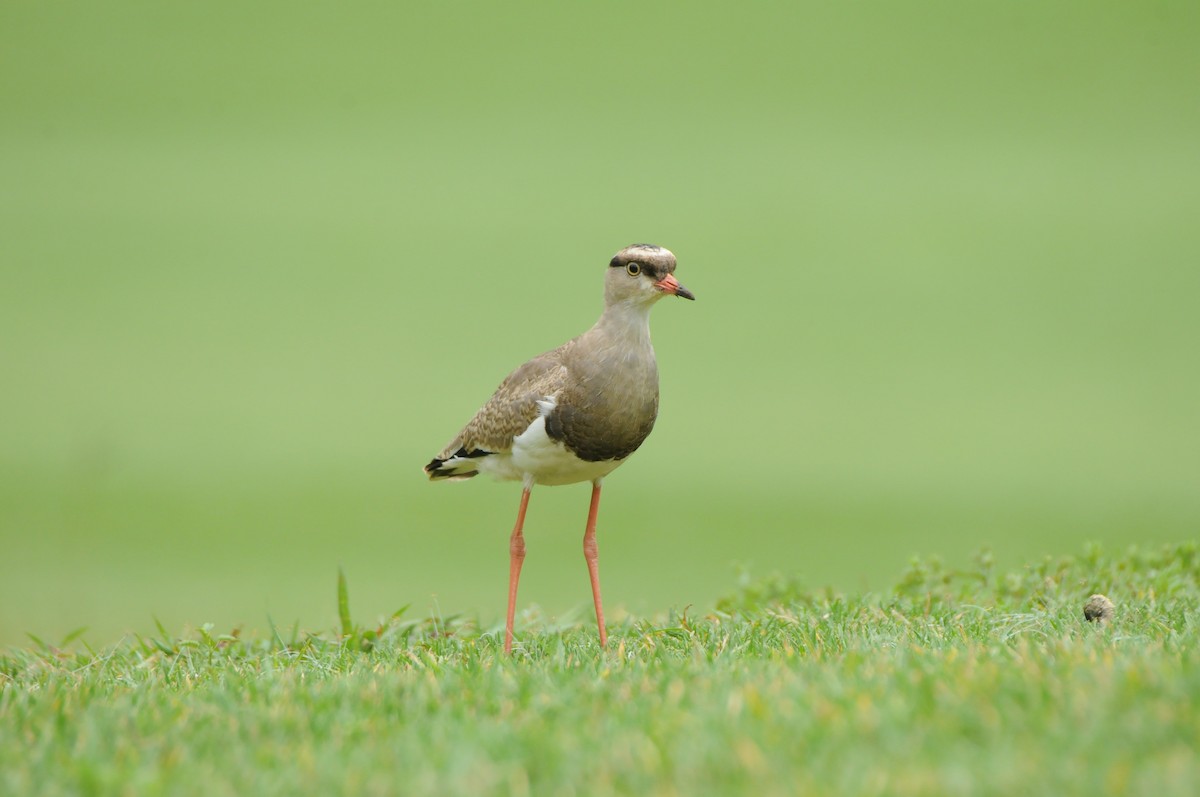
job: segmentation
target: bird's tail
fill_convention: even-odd
[[[448,456],[444,454],[431,460],[423,469],[431,480],[459,480],[473,477],[479,474],[476,460],[491,453],[480,449],[469,451],[464,448],[460,448],[455,452]]]

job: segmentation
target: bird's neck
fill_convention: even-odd
[[[633,302],[615,302],[606,306],[605,310],[591,331],[612,341],[627,347],[650,347],[649,315],[652,304]]]

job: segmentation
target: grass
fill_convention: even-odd
[[[599,650],[590,621],[552,627],[525,613],[514,658],[501,656],[502,635],[467,618],[408,618],[404,612],[366,629],[350,619],[345,579],[339,579],[340,632],[325,635],[275,630],[257,639],[204,627],[183,636],[134,637],[101,651],[75,641],[66,650],[44,644],[0,653],[0,791],[15,794],[724,794],[1193,794],[1200,779],[1200,679],[1196,619],[1200,598],[1200,547],[1189,544],[1111,555],[1093,546],[1077,557],[1041,560],[1011,572],[999,572],[985,553],[966,571],[949,570],[935,560],[916,560],[891,591],[858,595],[805,589],[792,578],[747,579],[706,617],[679,612],[651,620],[629,619],[611,628],[610,647]],[[1084,622],[1082,606],[1092,592],[1104,592],[1116,602],[1116,618],[1106,626]]]

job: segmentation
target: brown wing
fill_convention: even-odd
[[[482,407],[443,453],[455,453],[460,447],[472,451],[479,449],[494,453],[511,451],[513,438],[525,431],[539,413],[537,402],[545,397],[556,395],[566,380],[566,368],[558,358],[557,350],[525,363],[502,382],[488,402]]]
[[[559,348],[528,361],[510,374],[498,387],[492,396],[458,434],[425,469],[430,478],[468,478],[477,472],[471,460],[491,454],[511,451],[513,438],[523,433],[539,414],[538,401],[557,394],[566,382],[567,370],[560,357],[571,342]]]

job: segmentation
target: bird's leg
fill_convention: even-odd
[[[599,632],[599,638],[601,646],[606,645],[607,637],[602,604],[601,592],[598,571],[598,548],[595,537],[595,531],[601,488],[601,482],[598,478],[593,484],[593,488],[588,518],[583,543],[584,553],[588,568],[591,583]]]
[[[525,556],[525,544],[523,536],[523,525],[532,485],[526,484],[523,489],[515,525],[510,540],[510,573],[504,651],[506,655],[511,654],[512,646],[516,601],[520,572]]]

